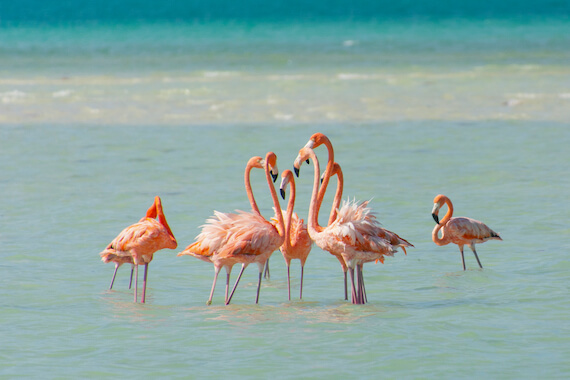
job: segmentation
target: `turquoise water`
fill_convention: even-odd
[[[120,376],[298,378],[318,377],[399,378],[564,378],[570,375],[570,340],[568,190],[570,186],[570,105],[569,26],[563,17],[544,19],[486,19],[247,22],[234,21],[94,23],[4,25],[0,31],[0,243],[3,248],[0,264],[0,376],[40,378],[116,377]],[[304,300],[287,301],[285,266],[278,252],[271,259],[272,278],[263,283],[259,305],[254,305],[257,271],[253,266],[247,269],[230,306],[223,306],[223,279],[219,282],[212,306],[205,306],[214,273],[211,265],[175,253],[191,243],[213,210],[230,211],[249,207],[243,188],[243,169],[249,157],[275,151],[280,171],[290,168],[299,148],[317,131],[328,134],[345,173],[345,196],[369,199],[383,225],[412,242],[416,248],[365,269],[369,304],[356,306],[342,300],[342,274],[335,259],[314,246],[305,268]],[[134,304],[128,286],[128,268],[121,268],[112,291],[107,290],[113,268],[100,262],[98,254],[124,227],[139,220],[157,194],[162,197],[165,214],[179,244],[179,250],[158,252],[149,268],[147,304]],[[466,252],[467,271],[463,272],[457,246],[438,247],[431,241],[433,197],[444,192],[454,203],[456,214],[483,220],[504,238],[477,246],[484,269],[479,270],[472,254]],[[297,212],[306,217],[313,172],[305,167],[298,181]],[[254,173],[253,184],[263,215],[271,216],[271,205],[261,173]],[[299,264],[292,264],[292,294],[299,292]]]

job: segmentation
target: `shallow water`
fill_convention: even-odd
[[[137,31],[113,30],[128,41],[101,42],[97,28],[62,40],[62,31],[55,26],[53,42],[40,45],[38,28],[8,30],[25,36],[1,42],[3,59],[0,70],[0,187],[2,191],[0,242],[2,248],[0,300],[0,374],[7,376],[66,378],[114,376],[233,377],[320,377],[455,378],[459,377],[526,378],[561,378],[570,375],[568,223],[570,117],[566,38],[551,24],[534,24],[534,33],[518,25],[492,25],[495,34],[518,35],[519,45],[473,38],[480,51],[470,54],[460,46],[461,37],[485,28],[470,23],[448,35],[437,25],[406,34],[402,25],[383,25],[388,34],[375,34],[375,25],[337,28],[332,37],[317,26],[305,41],[267,27],[257,34],[233,25],[244,34],[241,46],[201,29],[205,39],[197,42],[163,26],[159,37],[152,37],[145,51],[124,49],[137,41]],[[285,267],[278,252],[271,258],[271,279],[263,283],[259,305],[254,305],[257,270],[249,266],[230,306],[223,306],[223,278],[219,282],[212,306],[205,306],[213,276],[212,265],[175,254],[191,243],[213,210],[230,211],[249,207],[243,189],[243,169],[249,157],[275,151],[280,171],[290,168],[299,149],[316,131],[327,133],[335,147],[335,156],[345,172],[345,197],[369,200],[383,225],[416,245],[382,264],[365,266],[368,305],[354,306],[342,300],[342,276],[336,259],[314,247],[305,267],[304,299],[287,301]],[[121,268],[112,291],[107,290],[113,268],[100,262],[98,254],[124,227],[139,220],[156,195],[161,195],[165,212],[180,248],[158,252],[149,268],[147,304],[134,304],[128,285],[128,269]],[[433,197],[443,192],[453,200],[456,214],[483,220],[504,238],[477,246],[484,269],[480,271],[472,254],[466,251],[467,271],[463,272],[457,246],[437,247],[431,241]],[[306,217],[313,168],[304,167],[298,180],[297,212]],[[253,173],[254,188],[264,216],[271,216],[271,205],[261,173]],[[197,53],[175,53],[200,43],[207,47],[204,61],[194,62]],[[298,294],[300,264],[293,262],[292,295]],[[429,49],[420,38],[428,31],[438,38]],[[390,40],[395,54],[385,54],[370,46],[384,46]],[[33,60],[51,51],[43,66]],[[345,49],[357,49],[357,63]],[[85,52],[74,54],[76,46],[85,46]],[[159,60],[155,49],[168,56]],[[316,151],[324,161],[324,147]]]

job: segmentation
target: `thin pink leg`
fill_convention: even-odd
[[[138,282],[138,265],[136,265],[135,270],[135,282],[134,299],[135,304],[137,301]]]
[[[215,274],[211,290],[209,298],[206,304],[209,305],[211,305],[215,287],[217,280],[218,275],[221,268],[215,267]]]
[[[240,280],[243,273],[243,272],[247,266],[247,264],[242,264],[242,267],[230,295],[225,304],[227,305],[230,303],[234,293]]]
[[[143,283],[143,289],[141,302],[144,303],[145,303],[146,288],[147,280],[148,267],[148,263],[145,264],[145,269]]]
[[[114,271],[112,278],[112,280],[110,284],[109,290],[111,290],[112,289],[116,274],[118,269],[120,265],[119,263],[116,263]]]

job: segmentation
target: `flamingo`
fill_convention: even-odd
[[[260,214],[249,185],[249,171],[254,167],[260,167],[265,170],[267,182],[271,192],[275,208],[281,210],[272,181],[277,175],[276,155],[272,152],[268,152],[264,160],[259,157],[253,157],[248,163],[246,170],[246,191],[252,205],[252,212],[238,211],[234,213],[225,213],[215,212],[215,218],[208,219],[201,232],[196,238],[195,242],[177,255],[191,255],[213,263],[215,267],[215,275],[210,296],[207,305],[211,303],[218,274],[221,267],[226,267],[227,275],[225,305],[229,304],[245,268],[252,263],[257,263],[260,271],[256,298],[258,304],[263,268],[268,258],[283,242],[284,236],[280,235],[276,228]],[[240,262],[242,267],[237,279],[231,292],[228,297],[229,279],[231,267]],[[279,227],[284,232],[284,224],[282,215],[277,214]]]
[[[301,263],[300,300],[302,297],[304,266],[307,258],[311,250],[312,245],[312,241],[308,234],[307,227],[303,220],[298,217],[297,213],[293,212],[296,194],[296,188],[293,173],[289,170],[285,170],[282,174],[282,180],[280,186],[281,195],[285,200],[286,194],[285,190],[288,184],[291,190],[284,220],[285,222],[285,237],[283,245],[281,245],[280,250],[285,260],[287,268],[288,300],[291,300],[290,281],[290,264],[292,259],[299,259]]]
[[[468,245],[474,254],[480,268],[483,268],[476,252],[475,245],[490,240],[503,240],[500,236],[486,225],[480,221],[466,217],[453,217],[453,205],[449,198],[445,195],[439,194],[434,199],[434,206],[432,210],[432,216],[437,224],[432,232],[432,239],[436,245],[441,246],[451,243],[457,244],[461,253],[463,270],[466,270],[464,255],[464,245]],[[439,211],[445,203],[448,207],[448,211],[442,220],[439,220]],[[439,236],[440,229],[442,233],[441,239]]]
[[[230,276],[233,265],[240,262],[235,257],[219,254],[227,240],[231,229],[236,219],[249,217],[254,218],[251,214],[261,215],[253,194],[250,179],[251,170],[254,168],[264,169],[265,161],[261,156],[254,156],[249,159],[246,165],[244,176],[244,181],[246,192],[252,208],[252,213],[225,213],[214,211],[214,216],[208,219],[202,227],[201,233],[195,238],[195,242],[187,247],[176,256],[190,255],[200,259],[214,264],[215,274],[209,298],[206,304],[211,305],[219,271],[224,267],[226,270],[226,279],[225,302],[228,302],[228,297]],[[274,182],[277,178],[277,174],[272,174]]]
[[[383,261],[383,256],[393,256],[399,245],[393,245],[383,237],[386,233],[367,206],[368,202],[363,202],[357,205],[355,201],[345,201],[339,210],[335,221],[325,228],[318,225],[318,213],[317,209],[319,178],[320,169],[318,160],[312,148],[311,140],[305,147],[301,149],[294,163],[294,167],[298,173],[301,163],[307,159],[312,159],[315,169],[314,183],[309,212],[308,225],[309,234],[318,246],[322,249],[341,256],[350,270],[352,290],[351,297],[353,303],[366,303],[361,268],[364,263],[377,260]],[[357,267],[359,289],[357,293],[354,278],[354,271]],[[331,171],[327,170],[323,179],[323,184],[329,179]]]
[[[337,162],[334,162],[333,168],[331,173],[331,177],[335,175],[337,176],[337,187],[330,214],[329,218],[328,225],[332,224],[336,219],[340,212],[341,218],[347,220],[351,218],[347,215],[351,212],[351,203],[347,202],[343,205],[344,207],[339,210],[343,191],[344,179],[341,167]],[[389,241],[391,246],[400,247],[407,255],[406,248],[409,247],[413,247],[413,245],[393,232],[380,227],[378,231],[378,236]],[[366,300],[366,295],[364,287],[363,272],[363,267],[361,264],[358,269],[360,273],[360,282],[359,286],[362,290],[362,297]],[[367,218],[372,218],[373,214],[365,214]],[[321,182],[322,182],[326,173],[325,171],[321,177]],[[366,206],[368,202],[362,203],[362,207]],[[376,262],[380,261],[379,258]]]
[[[323,144],[326,146],[328,153],[328,159],[325,171],[321,178],[321,185],[319,189],[316,207],[317,216],[320,209],[330,179],[333,174],[334,163],[334,150],[328,137],[321,133],[314,133],[305,146],[312,149]],[[336,217],[336,213],[342,197],[343,187],[343,179],[342,172],[336,171],[341,174],[337,176],[338,180],[337,188],[330,215],[328,224],[329,226]],[[344,299],[348,300],[347,283],[347,275],[348,267],[341,255],[335,251],[329,251],[339,262],[343,271],[344,283]],[[295,174],[299,177],[299,168],[295,167]],[[318,225],[318,218],[317,220],[317,229],[321,229],[322,227]],[[339,169],[340,169],[340,165],[337,164]],[[307,158],[307,163],[310,163]]]
[[[147,211],[146,216],[142,218],[139,222],[124,229],[106,248],[100,255],[105,263],[110,262],[116,262],[115,272],[110,286],[112,287],[117,268],[124,263],[132,263],[135,267],[135,284],[134,301],[137,302],[138,280],[138,266],[144,264],[145,269],[141,302],[145,304],[146,289],[148,269],[148,264],[152,261],[154,253],[159,250],[166,248],[173,249],[177,248],[177,242],[165,218],[160,197],[156,196],[153,204]]]

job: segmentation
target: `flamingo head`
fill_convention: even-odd
[[[439,223],[439,211],[445,202],[446,197],[444,195],[440,194],[434,198],[434,205],[432,211],[432,216],[434,220],[438,225]]]
[[[327,136],[322,133],[317,132],[313,134],[310,139],[306,146],[314,149],[315,148],[330,141]]]
[[[250,158],[247,165],[252,167],[255,168],[263,169],[265,164],[265,162],[263,158],[259,156],[255,156]]]
[[[282,178],[280,186],[280,193],[283,199],[287,198],[286,197],[286,192],[285,190],[287,186],[290,182],[294,182],[294,179],[293,174],[290,170],[286,169],[282,174]]]
[[[313,150],[311,146],[307,146],[310,144],[310,140],[309,142],[306,146],[301,149],[293,164],[295,173],[297,177],[299,176],[300,168],[303,162],[304,161],[308,162],[309,164],[310,153],[314,151]]]
[[[277,160],[277,156],[272,152],[268,152],[265,159],[265,165],[267,165],[270,173],[274,183],[275,182],[277,181],[278,175]]]

